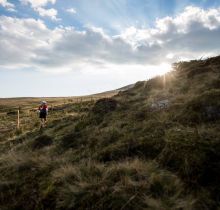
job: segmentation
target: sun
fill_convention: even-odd
[[[165,74],[170,71],[171,71],[172,67],[171,69],[171,64],[167,63],[163,63],[159,65],[149,66],[148,65],[148,70],[150,70],[149,73],[149,77],[160,76]]]
[[[167,63],[164,63],[156,67],[156,72],[155,70],[156,75],[163,75],[170,71],[171,69],[171,65]]]

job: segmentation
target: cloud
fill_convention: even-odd
[[[32,67],[33,65],[30,59],[38,55],[33,52],[37,49],[41,48],[47,44],[47,36],[50,36],[51,34],[50,30],[47,29],[43,22],[39,20],[29,19],[21,19],[9,17],[1,16],[0,19],[0,51],[2,52],[0,56],[0,66],[3,67],[17,69],[17,68]]]
[[[4,7],[9,11],[14,11],[12,12],[17,11],[14,9],[15,5],[11,3],[10,3],[6,0],[0,0],[0,5]]]
[[[43,21],[31,19],[22,19],[0,16],[0,51],[2,52],[0,56],[0,66],[7,69],[29,68],[42,71],[55,72],[78,71],[86,69],[94,69],[101,71],[104,69],[108,69],[112,66],[116,69],[126,65],[133,66],[135,72],[135,68],[139,66],[160,65],[168,64],[182,59],[192,59],[204,56],[212,56],[220,53],[220,44],[219,40],[220,34],[220,8],[206,10],[196,7],[187,7],[184,11],[175,17],[167,17],[156,20],[154,27],[150,28],[141,29],[133,27],[125,29],[122,33],[116,36],[109,36],[102,28],[88,27],[83,31],[79,31],[72,27],[58,27],[50,30]]]
[[[55,4],[56,2],[56,0],[20,0],[21,2],[22,3],[26,5],[30,4],[33,9],[37,12],[38,12],[39,15],[43,17],[49,17],[53,20],[58,21],[56,20],[60,20],[61,19],[57,18],[57,14],[58,14],[57,10],[53,8],[47,9],[44,8],[47,4],[52,3],[50,4]]]
[[[13,8],[8,8],[7,11],[12,12],[17,12],[17,10]]]
[[[38,12],[40,16],[45,17],[49,17],[53,20],[58,20],[57,16],[56,18],[57,14],[57,10],[56,10],[53,8],[49,9],[45,9],[41,7],[36,7],[38,8],[34,8],[36,9],[34,10]]]
[[[155,27],[151,28],[143,29],[137,29],[133,27],[127,29],[119,36],[134,46],[138,48],[145,48],[154,45],[159,47],[158,54],[164,56],[167,52],[166,57],[174,61],[177,59],[188,58],[197,58],[202,55],[208,56],[220,53],[219,49],[220,45],[219,39],[220,33],[220,8],[214,9],[204,10],[198,7],[189,6],[184,9],[184,11],[175,17],[167,17],[160,19],[156,20]],[[172,59],[170,54],[173,54]]]
[[[76,14],[77,13],[75,8],[70,8],[65,10],[67,11],[67,12],[72,14]]]
[[[29,4],[34,8],[43,7],[47,5],[48,3],[55,4],[56,2],[56,0],[20,0],[21,2],[21,3],[25,4]]]

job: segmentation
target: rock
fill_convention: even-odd
[[[164,100],[157,101],[153,103],[152,102],[151,108],[155,110],[156,109],[157,110],[161,109],[165,109],[169,107],[170,101],[168,99],[164,99]]]
[[[117,106],[117,101],[115,99],[109,98],[105,98],[98,100],[95,104],[92,110],[93,113],[98,114],[105,114],[109,112],[111,112],[115,110]]]

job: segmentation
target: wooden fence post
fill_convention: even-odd
[[[17,129],[20,129],[20,107],[17,112]]]

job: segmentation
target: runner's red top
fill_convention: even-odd
[[[47,110],[48,108],[46,104],[39,106],[39,110]]]

